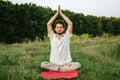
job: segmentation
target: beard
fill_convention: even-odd
[[[58,35],[62,35],[64,33],[60,32],[62,33],[57,33]]]

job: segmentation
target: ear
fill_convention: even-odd
[[[56,27],[54,27],[54,31],[56,31]]]
[[[65,30],[65,27],[62,28]]]

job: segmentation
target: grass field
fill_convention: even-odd
[[[74,35],[71,40],[71,54],[74,62],[75,61],[80,62],[82,66],[79,70],[79,77],[72,80],[120,80],[120,36],[115,36],[117,37],[111,36],[111,37],[104,35],[102,37],[98,37],[90,38],[89,35],[85,34],[84,34],[80,36],[76,36]],[[49,61],[50,45],[48,37],[45,41],[39,41],[37,40],[33,42],[23,43],[8,44],[0,43],[0,80],[44,80],[44,79],[39,77],[39,73],[43,70],[40,67],[40,63],[44,61]]]

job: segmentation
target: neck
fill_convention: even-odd
[[[60,34],[56,34],[59,39],[64,35],[61,33]]]

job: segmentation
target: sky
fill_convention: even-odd
[[[83,13],[85,15],[101,16],[112,17],[110,16],[115,17],[120,17],[120,0],[10,0],[11,2],[15,4],[16,3],[20,4],[23,3],[23,4],[26,3],[31,3],[29,2],[34,3],[39,6],[41,6],[47,7],[47,6],[54,10],[57,10],[58,6],[59,5],[60,5],[62,10],[69,10],[76,13]]]

